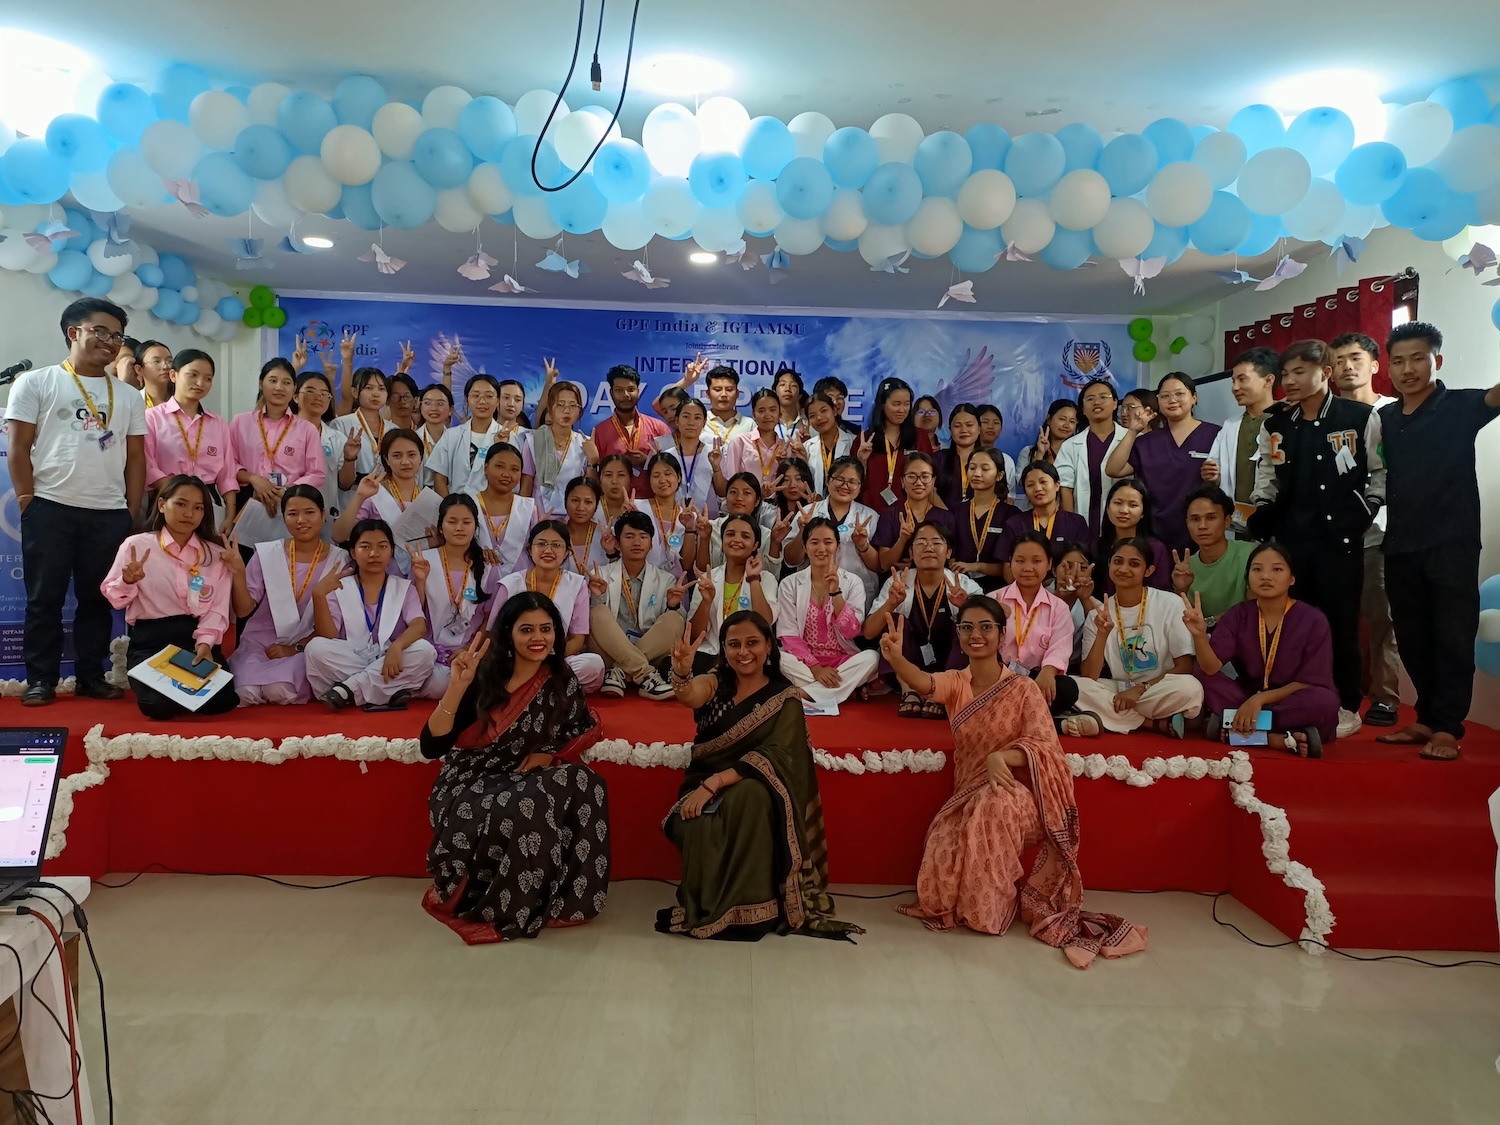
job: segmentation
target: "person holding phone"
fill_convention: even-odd
[[[233,578],[246,567],[233,538],[227,546],[215,530],[211,490],[201,479],[178,473],[160,484],[146,532],[131,536],[122,543],[101,588],[112,607],[125,610],[129,629],[127,668],[148,661],[168,645],[176,646],[193,659],[186,669],[204,679],[225,660],[219,646],[228,627]],[[155,690],[135,682],[133,688],[141,714],[153,719],[170,720],[189,714],[222,714],[238,704],[236,692],[222,687],[195,712]]]
[[[1296,580],[1292,553],[1274,540],[1257,546],[1250,555],[1246,573],[1251,598],[1223,611],[1210,637],[1201,594],[1180,595],[1184,604],[1183,621],[1193,639],[1197,677],[1203,687],[1208,739],[1255,732],[1258,712],[1270,711],[1272,727],[1265,744],[1308,758],[1321,758],[1324,745],[1335,740],[1340,699],[1334,686],[1332,634],[1327,619],[1318,608],[1289,596]],[[1234,709],[1233,721],[1225,722],[1225,711]],[[1230,665],[1238,678],[1230,678]]]

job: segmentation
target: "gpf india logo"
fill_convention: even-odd
[[[317,354],[333,347],[333,335],[331,327],[322,320],[312,319],[302,326],[300,333],[305,341],[309,354]]]
[[[1114,378],[1110,370],[1111,352],[1109,345],[1102,341],[1082,341],[1068,340],[1062,351],[1063,383],[1073,389],[1080,390],[1091,380],[1103,379],[1114,385]]]

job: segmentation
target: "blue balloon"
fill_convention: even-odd
[[[642,146],[634,140],[621,138],[606,142],[594,158],[592,170],[596,185],[606,199],[612,202],[632,202],[641,198],[650,184],[651,170],[649,160]]]
[[[52,283],[60,289],[67,291],[80,291],[95,273],[92,264],[85,253],[72,250],[64,250],[58,254],[58,260],[47,276]]]
[[[1195,145],[1200,141],[1218,130],[1210,126],[1202,125],[1191,127],[1191,132]]]
[[[823,160],[836,187],[857,190],[863,187],[880,162],[877,143],[866,130],[854,127],[844,127],[834,131],[825,143]]]
[[[536,135],[526,135],[513,138],[503,148],[500,162],[503,179],[517,196],[538,196],[544,194],[533,175],[533,157],[535,154],[535,176],[544,184],[553,188],[565,179],[562,165],[551,142],[543,140],[538,151]]]
[[[224,217],[231,217],[244,214],[255,200],[256,182],[244,172],[231,154],[223,152],[211,152],[200,159],[193,171],[193,178],[200,188],[200,202],[210,213]]]
[[[402,229],[414,229],[423,225],[432,217],[436,201],[436,189],[421,176],[411,161],[396,160],[385,163],[371,183],[372,201],[378,216],[388,225]]]
[[[1215,257],[1231,254],[1250,236],[1252,225],[1252,214],[1243,202],[1236,196],[1221,190],[1214,193],[1207,211],[1199,220],[1189,226],[1188,233],[1192,243],[1204,254]]]
[[[1261,103],[1241,108],[1230,120],[1227,131],[1239,136],[1245,143],[1248,157],[1265,149],[1282,146],[1286,143],[1285,130],[1280,114],[1272,107]]]
[[[858,249],[858,240],[836,240],[830,237],[825,237],[824,245],[829,248],[841,253],[846,253],[854,251]]]
[[[185,258],[173,253],[160,253],[158,263],[163,279],[159,284],[173,290],[179,290],[196,284],[195,272]]]
[[[425,131],[416,138],[412,150],[412,162],[421,176],[433,186],[440,189],[454,188],[466,183],[472,171],[473,157],[459,135],[450,129],[433,128]]]
[[[910,220],[921,206],[923,195],[922,183],[914,167],[905,163],[889,162],[878,167],[870,177],[862,193],[863,208],[866,215],[872,222],[885,225],[901,225]]]
[[[1253,258],[1269,252],[1276,243],[1287,234],[1280,216],[1261,216],[1252,213],[1250,232],[1244,241],[1235,249],[1235,253],[1242,257]]]
[[[968,143],[961,135],[951,131],[943,130],[927,135],[919,145],[913,164],[925,195],[937,197],[956,195],[969,175],[973,164],[972,152]]]
[[[962,273],[972,274],[983,273],[994,267],[998,255],[1003,248],[999,229],[979,230],[965,225],[964,230],[949,256],[954,267]]]
[[[1029,133],[1015,138],[1006,156],[1004,171],[1012,181],[1018,195],[1024,197],[1037,197],[1045,195],[1062,177],[1067,157],[1062,146],[1054,135],[1043,133]]]
[[[1500,327],[1500,299],[1498,299],[1491,312],[1492,322],[1498,330]]]
[[[831,176],[821,161],[810,157],[799,157],[789,162],[776,180],[776,192],[779,205],[788,216],[797,219],[807,219],[819,217],[826,211],[835,190]]]
[[[1448,195],[1453,194],[1440,174],[1429,167],[1419,167],[1408,171],[1398,190],[1382,203],[1382,211],[1387,220],[1394,225],[1410,229],[1442,212]]]
[[[610,202],[602,193],[594,181],[593,175],[584,173],[568,187],[547,196],[548,209],[553,219],[565,232],[573,234],[586,234],[601,228]]]
[[[242,318],[245,311],[245,304],[240,298],[231,295],[223,298],[218,302],[215,308],[216,313],[225,321],[234,322],[238,321]]]
[[[981,123],[970,128],[964,135],[970,146],[973,161],[972,170],[1003,170],[1012,142],[1009,133],[1001,126],[989,123]]]
[[[363,185],[347,185],[342,188],[339,205],[345,219],[361,229],[373,231],[379,229],[382,224],[380,217],[375,209],[370,184]]]
[[[1500,642],[1487,642],[1476,637],[1475,650],[1477,668],[1487,676],[1500,677]],[[1480,611],[1500,609],[1500,576],[1491,576],[1479,585]],[[1500,328],[1500,303],[1492,313],[1496,326]]]
[[[276,128],[262,124],[252,124],[241,131],[236,139],[233,151],[234,159],[243,171],[257,180],[276,180],[283,175],[295,155],[290,144]]]
[[[1313,176],[1322,175],[1337,169],[1353,149],[1355,134],[1353,122],[1343,111],[1329,107],[1320,107],[1303,111],[1289,126],[1286,133],[1287,145],[1307,157]]]
[[[158,115],[151,97],[139,87],[128,83],[112,83],[101,92],[96,115],[100,123],[119,144],[133,146],[138,144],[145,127],[157,119]]]
[[[15,140],[0,159],[0,172],[11,189],[25,203],[47,204],[59,200],[67,192],[70,178],[67,165],[49,149],[44,140],[32,137]]]
[[[322,214],[332,219],[342,219],[345,217],[342,205],[342,199]]]
[[[1334,182],[1349,204],[1364,206],[1383,203],[1398,191],[1407,173],[1407,163],[1404,153],[1394,145],[1384,142],[1372,142],[1355,147],[1335,172]]]
[[[170,321],[180,312],[184,302],[179,292],[172,288],[160,288],[158,294],[158,298],[151,311],[160,319]]]
[[[1040,253],[1039,258],[1052,268],[1059,270],[1071,270],[1079,267],[1098,251],[1091,230],[1075,231],[1058,226],[1052,240]]]
[[[776,179],[787,164],[796,156],[795,143],[787,126],[776,117],[763,116],[752,119],[742,141],[741,150],[747,174],[754,179],[769,181]]]
[[[80,114],[63,114],[53,119],[46,129],[46,146],[74,173],[87,173],[104,170],[114,146],[104,128],[96,120]]]
[[[744,193],[747,181],[743,162],[739,156],[728,152],[697,154],[691,163],[688,178],[693,194],[702,205],[710,209],[733,206]]]
[[[489,216],[496,222],[501,225],[509,225],[514,226],[515,224],[513,209],[509,209],[500,214]]]
[[[383,85],[373,77],[360,75],[344,77],[335,88],[332,103],[338,123],[355,125],[367,130],[371,129],[376,111],[388,102],[388,95]]]
[[[201,307],[196,301],[184,301],[182,307],[176,318],[176,323],[186,326],[190,326],[198,321],[201,315]]]
[[[174,64],[167,67],[160,77],[153,100],[159,117],[188,123],[191,103],[200,94],[209,90],[211,85],[207,73],[197,66],[186,64]]]
[[[145,263],[138,267],[135,271],[137,277],[144,287],[159,288],[164,284],[164,273],[159,265],[152,263]]]
[[[489,96],[482,96],[473,99],[465,105],[459,116],[458,132],[464,143],[480,161],[498,162],[505,146],[518,132],[515,116],[510,106],[499,99]]]
[[[325,135],[339,123],[334,110],[328,102],[314,94],[299,91],[288,95],[277,108],[277,127],[299,153],[318,154]]]
[[[1138,256],[1143,259],[1149,259],[1157,257],[1166,257],[1169,265],[1179,259],[1187,250],[1189,243],[1187,229],[1170,227],[1157,223],[1154,235],[1147,248]]]
[[[114,278],[95,271],[91,270],[91,276],[80,289],[85,295],[93,297],[105,297],[113,286]]]
[[[243,104],[247,104],[251,90],[249,87],[240,85],[226,87],[225,92],[236,98]]]
[[[87,213],[73,208],[66,208],[64,214],[69,229],[78,233],[59,244],[54,240],[53,248],[59,252],[64,249],[86,252],[89,245],[102,234]]]
[[[1146,189],[1159,166],[1159,156],[1153,144],[1140,134],[1126,134],[1112,140],[1102,149],[1097,168],[1109,185],[1112,196],[1119,198],[1134,196]]]
[[[1442,105],[1451,112],[1455,132],[1471,125],[1488,122],[1490,115],[1490,103],[1484,87],[1472,79],[1462,78],[1448,81],[1436,88],[1427,100]]]
[[[1066,160],[1065,171],[1071,171],[1079,169],[1095,169],[1103,148],[1103,142],[1099,133],[1091,126],[1081,123],[1074,123],[1060,128],[1055,136],[1063,146]]]
[[[1195,144],[1191,131],[1185,123],[1176,118],[1163,118],[1155,121],[1142,130],[1142,134],[1156,149],[1160,167],[1177,162],[1190,161]]]
[[[1477,217],[1475,197],[1472,193],[1460,193],[1449,190],[1437,201],[1435,209],[1410,228],[1416,237],[1426,241],[1441,242],[1456,236]]]

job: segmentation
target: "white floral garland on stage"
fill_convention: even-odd
[[[218,760],[277,765],[296,758],[331,758],[358,762],[363,771],[370,761],[389,761],[411,764],[423,761],[417,739],[351,738],[339,734],[288,737],[279,741],[217,736],[187,736],[136,733],[105,737],[100,723],[84,736],[89,768],[61,780],[45,856],[52,860],[63,851],[76,794],[106,781],[110,762],[129,759]],[[1320,951],[1335,923],[1322,883],[1307,866],[1289,859],[1290,824],[1284,810],[1261,801],[1255,794],[1249,755],[1239,749],[1217,759],[1183,756],[1148,758],[1137,768],[1124,756],[1065,754],[1071,775],[1096,780],[1106,776],[1134,787],[1147,787],[1161,779],[1228,780],[1234,805],[1260,818],[1263,837],[1262,851],[1271,872],[1281,876],[1286,885],[1304,894],[1306,916],[1301,948],[1313,954]],[[818,768],[855,775],[940,772],[946,764],[947,754],[933,749],[872,751],[838,755],[814,748],[814,759]],[[691,744],[604,739],[585,752],[583,760],[641,767],[686,768],[691,759]]]
[[[110,645],[111,659],[111,670],[105,674],[105,681],[122,689],[129,686],[126,668],[126,655],[128,647],[128,638],[124,636],[113,638]],[[27,686],[27,680],[6,679],[0,681],[0,697],[18,697],[25,693]],[[59,694],[72,694],[76,686],[76,677],[67,677],[59,681],[56,689]]]

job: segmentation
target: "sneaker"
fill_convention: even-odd
[[[1336,734],[1339,739],[1349,738],[1358,733],[1362,727],[1362,722],[1358,714],[1341,707],[1338,712]]]
[[[622,698],[625,694],[628,682],[627,678],[623,670],[617,666],[607,670],[600,692],[601,695],[612,698]]]
[[[641,696],[648,699],[659,701],[674,698],[674,690],[658,671],[653,669],[648,672],[639,685],[639,691]]]
[[[1382,727],[1394,726],[1398,720],[1397,708],[1383,703],[1374,703],[1366,711],[1363,718],[1364,724]]]
[[[54,686],[39,682],[30,682],[27,686],[20,700],[22,706],[33,707],[49,705],[55,701],[56,695]]]

